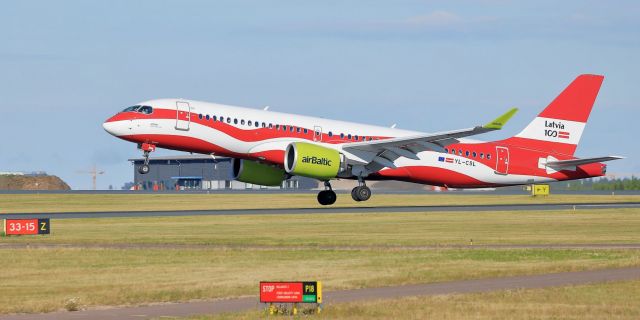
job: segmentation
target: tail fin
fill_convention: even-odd
[[[522,132],[507,140],[510,144],[555,153],[573,155],[580,140],[583,131],[602,83],[604,76],[584,74],[579,76],[536,117]]]

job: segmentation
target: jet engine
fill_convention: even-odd
[[[336,150],[309,143],[299,142],[293,142],[287,146],[284,163],[286,172],[293,175],[303,176],[320,180],[327,181],[337,176],[340,172],[344,170],[344,156]]]
[[[233,159],[232,168],[232,173],[233,179],[242,182],[266,186],[279,186],[285,178],[285,171],[282,169],[277,167],[248,160],[240,159]]]

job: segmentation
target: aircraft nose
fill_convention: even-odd
[[[114,136],[118,136],[122,134],[121,125],[117,120],[116,122],[115,116],[106,120],[102,125],[105,131]]]

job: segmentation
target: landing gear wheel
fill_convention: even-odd
[[[352,199],[355,201],[362,201],[358,199],[357,195],[356,191],[357,192],[358,187],[354,187],[351,192]]]
[[[317,198],[318,202],[322,205],[331,205],[335,203],[337,199],[337,195],[336,194],[333,190],[325,190],[320,192],[319,191]]]
[[[149,165],[145,164],[144,164],[138,168],[138,172],[143,175],[149,173],[150,169]]]
[[[356,201],[367,201],[371,196],[371,190],[366,185],[362,185],[354,188],[351,193],[352,194],[352,198]]]

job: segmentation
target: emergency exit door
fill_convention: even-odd
[[[190,110],[190,106],[188,102],[178,101],[176,103],[176,124],[175,128],[178,130],[183,130],[187,131],[190,127],[190,116],[191,118]]]
[[[495,173],[504,175],[508,174],[509,162],[509,152],[508,148],[504,147],[496,147],[496,166]]]

